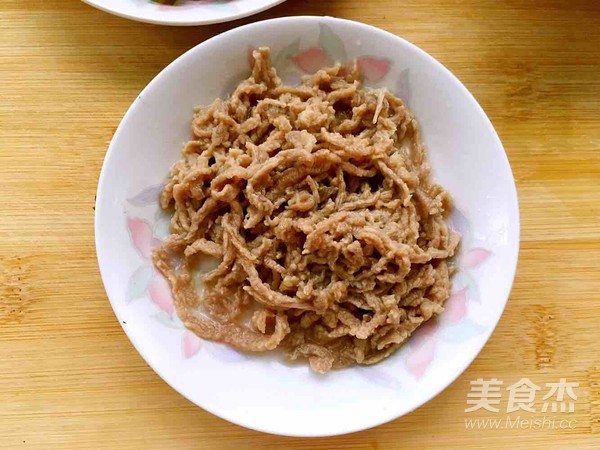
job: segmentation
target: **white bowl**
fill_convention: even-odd
[[[438,394],[466,369],[488,340],[504,309],[515,273],[519,243],[519,212],[514,182],[506,154],[488,118],[467,89],[442,65],[420,49],[398,37],[368,25],[327,17],[289,17],[251,24],[221,34],[193,48],[164,69],[138,96],[120,124],[108,151],[98,186],[95,229],[98,259],[103,281],[115,312],[130,340],[148,363],[168,384],[197,405],[234,423],[265,432],[297,436],[324,436],[353,432],[381,424],[408,413]],[[179,159],[182,146],[189,136],[193,106],[210,103],[216,96],[224,95],[248,73],[247,48],[270,45],[276,66],[284,78],[296,79],[302,68],[310,71],[332,60],[357,58],[369,85],[386,86],[405,99],[419,121],[436,179],[453,194],[457,208],[451,220],[464,237],[458,259],[460,269],[453,279],[453,294],[439,318],[418,331],[400,351],[381,363],[371,367],[356,367],[335,371],[322,376],[311,372],[307,365],[288,366],[275,355],[246,356],[219,344],[203,341],[184,329],[174,313],[170,292],[164,280],[154,272],[149,256],[150,248],[167,235],[168,218],[159,211],[157,196],[171,164]]]
[[[182,26],[201,25],[225,22],[235,20],[255,14],[281,3],[286,0],[179,0],[177,5],[163,5],[150,0],[82,0],[85,2],[101,10],[126,18],[143,22],[158,24]]]

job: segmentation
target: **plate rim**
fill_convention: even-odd
[[[138,22],[157,25],[176,26],[189,27],[194,26],[215,24],[228,22],[248,17],[260,13],[276,6],[287,0],[270,0],[270,2],[258,7],[233,14],[221,18],[211,19],[179,20],[165,20],[142,17],[127,13],[117,9],[109,7],[103,4],[102,0],[81,0],[85,3],[99,10],[118,17]]]
[[[497,132],[486,113],[473,95],[454,74],[440,62],[424,50],[407,40],[383,29],[357,21],[326,16],[286,16],[251,23],[225,31],[193,47],[175,59],[159,72],[142,90],[128,108],[111,140],[102,165],[96,196],[94,223],[95,245],[99,268],[104,288],[114,313],[128,338],[147,364],[174,390],[195,405],[218,417],[240,426],[258,431],[276,435],[295,437],[321,437],[342,435],[366,430],[389,422],[412,412],[430,401],[450,386],[466,371],[481,352],[491,337],[505,311],[516,276],[519,257],[521,233],[520,224],[520,211],[515,179],[506,152]],[[513,241],[509,241],[507,248],[511,254],[512,267],[507,267],[507,283],[504,287],[504,300],[499,314],[490,324],[488,330],[482,334],[481,344],[476,344],[473,357],[465,361],[464,367],[449,378],[449,382],[427,394],[413,406],[400,412],[395,411],[383,414],[374,420],[365,419],[360,426],[340,427],[334,432],[321,433],[277,431],[268,427],[245,423],[222,412],[215,412],[212,407],[200,404],[167,380],[163,374],[163,370],[150,363],[143,346],[124,325],[119,311],[120,307],[110,298],[105,280],[107,270],[101,260],[104,252],[100,247],[98,238],[100,215],[102,208],[103,188],[107,181],[106,168],[115,152],[116,142],[125,128],[128,120],[143,94],[150,89],[189,53],[195,51],[198,47],[208,45],[214,41],[227,38],[230,33],[237,33],[266,23],[296,21],[317,21],[334,22],[369,28],[373,31],[387,35],[403,45],[407,45],[422,54],[433,64],[438,66],[469,99],[484,119],[484,123],[492,133],[493,139],[511,179],[508,192],[510,216],[515,222],[514,226],[515,234]]]

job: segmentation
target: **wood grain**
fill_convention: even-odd
[[[232,23],[206,27],[176,28],[140,24],[113,17],[74,0],[1,0],[0,13],[0,448],[79,449],[201,449],[268,448],[320,449],[465,448],[599,448],[600,436],[600,129],[600,2],[581,0],[291,0],[263,14]],[[441,61],[465,83],[489,114],[507,150],[517,182],[522,216],[522,244],[518,273],[508,307],[491,340],[469,369],[438,397],[411,414],[380,427],[348,436],[307,440],[264,435],[232,425],[192,405],[167,386],[139,357],[115,320],[96,268],[93,231],[94,195],[103,157],[112,135],[128,105],[157,72],[177,56],[207,38],[238,25],[265,18],[301,14],[337,16],[367,22],[409,39]],[[525,376],[540,385],[563,377],[581,384],[575,415],[578,427],[568,430],[466,430],[464,409],[470,379],[500,377],[507,385]]]

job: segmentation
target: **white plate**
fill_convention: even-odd
[[[519,214],[515,185],[505,152],[488,118],[467,89],[452,74],[429,55],[401,38],[364,24],[326,17],[290,17],[251,24],[226,32],[193,48],[164,69],[141,93],[123,119],[108,150],[98,188],[95,229],[98,260],[105,287],[116,314],[131,341],[152,368],[177,391],[201,407],[232,422],[261,431],[293,436],[321,436],[347,433],[372,427],[410,412],[443,390],[469,365],[488,340],[504,309],[515,273],[519,242]],[[460,268],[453,281],[454,293],[437,321],[423,327],[400,351],[378,365],[334,371],[323,376],[311,373],[307,365],[288,366],[275,356],[246,356],[219,344],[202,341],[184,329],[173,312],[172,298],[165,282],[153,269],[149,256],[150,248],[166,236],[168,220],[158,209],[157,196],[171,164],[180,158],[181,147],[190,135],[192,108],[225,94],[249,73],[246,55],[249,47],[270,45],[276,66],[284,78],[295,79],[304,70],[312,70],[333,60],[357,58],[369,85],[387,87],[405,99],[420,122],[435,176],[454,196],[457,208],[451,222],[464,235],[458,261]]]
[[[159,24],[185,26],[210,24],[231,21],[258,13],[281,3],[286,0],[178,0],[176,5],[165,5],[149,0],[82,0],[85,2],[101,10],[126,18],[138,21]]]

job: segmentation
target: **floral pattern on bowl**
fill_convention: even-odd
[[[411,70],[407,69],[401,71],[395,82],[388,83],[387,77],[393,64],[391,60],[383,56],[368,54],[360,55],[349,61],[343,40],[325,23],[320,23],[319,29],[318,45],[302,45],[302,38],[298,37],[275,54],[272,59],[272,63],[285,83],[296,84],[300,82],[302,75],[314,73],[323,67],[327,67],[339,62],[344,63],[349,66],[355,60],[364,82],[368,86],[373,87],[387,84],[408,106],[410,99],[409,76]],[[247,47],[247,58],[249,67],[253,67],[253,60],[252,55],[253,47]],[[226,95],[228,91],[224,91],[221,95]]]

